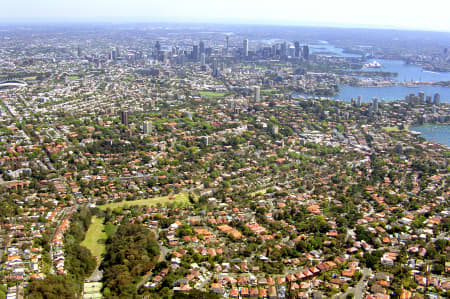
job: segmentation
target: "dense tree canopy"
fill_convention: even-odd
[[[34,280],[28,285],[27,290],[28,298],[41,299],[54,299],[75,298],[76,290],[75,286],[71,279],[67,276],[60,275],[60,276],[49,275],[43,280]]]
[[[116,297],[125,298],[133,297],[136,293],[136,284],[139,278],[154,267],[159,256],[159,247],[153,233],[149,232],[145,227],[137,224],[128,224],[119,226],[113,237],[107,240],[107,250],[102,265],[104,272],[104,281],[105,285],[104,296],[112,298]]]

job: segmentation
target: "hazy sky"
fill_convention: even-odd
[[[425,29],[441,31],[450,31],[450,1],[445,0],[314,0],[179,0],[4,0],[1,5],[0,16],[0,22],[8,21],[16,19],[67,20],[81,19],[90,20],[120,17],[129,19],[137,16],[141,20],[156,21],[180,21],[250,23],[270,24],[331,25],[394,28]]]

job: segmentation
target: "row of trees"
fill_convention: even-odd
[[[28,285],[27,290],[28,298],[74,298],[81,293],[83,281],[87,277],[96,269],[96,261],[88,248],[80,245],[84,238],[91,221],[92,214],[88,208],[83,208],[76,213],[72,218],[70,227],[65,236],[64,244],[65,258],[65,268],[68,274],[56,276],[52,275],[47,276],[44,280],[34,280]]]

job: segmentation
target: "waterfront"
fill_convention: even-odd
[[[450,81],[450,72],[433,72],[424,70],[422,67],[415,65],[407,65],[404,61],[398,60],[372,59],[367,62],[373,62],[375,60],[381,64],[381,68],[367,68],[363,71],[379,71],[396,73],[399,75],[393,79],[398,82],[416,81],[423,82],[428,82],[432,81],[436,82],[443,81]]]
[[[395,86],[381,87],[361,87],[345,86],[341,85],[339,94],[332,98],[341,100],[350,101],[352,97],[356,100],[360,95],[363,102],[371,102],[372,98],[384,99],[385,101],[404,100],[406,95],[413,93],[416,94],[422,90],[427,96],[434,96],[435,93],[439,93],[441,97],[441,102],[450,103],[450,87],[432,86],[428,85],[416,87]]]
[[[411,131],[416,131],[421,133],[421,135],[419,135],[429,141],[432,141],[440,143],[450,147],[450,125],[439,125],[425,124],[427,125],[415,126],[410,126],[409,129]]]
[[[311,54],[315,54],[320,56],[335,57],[340,57],[357,58],[361,58],[361,55],[357,54],[349,53],[345,53],[344,50],[333,45],[325,42],[317,44],[312,44],[309,46]]]

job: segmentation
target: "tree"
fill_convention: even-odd
[[[76,289],[74,284],[68,276],[61,276],[49,275],[43,280],[33,280],[28,286],[26,291],[28,298],[43,299],[53,299],[66,298],[70,299],[76,297]]]

